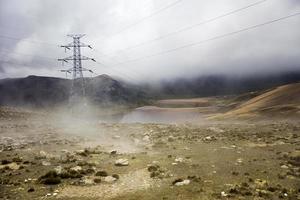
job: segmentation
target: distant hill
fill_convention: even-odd
[[[0,105],[17,106],[27,106],[44,107],[63,104],[68,102],[69,99],[70,89],[72,81],[67,79],[49,77],[33,76],[29,76],[25,78],[4,79],[0,80]],[[105,105],[117,103],[118,104],[138,104],[146,100],[145,94],[138,88],[132,85],[117,81],[106,75],[100,75],[100,76],[85,79],[86,87],[86,95],[92,103]]]
[[[61,103],[68,102],[69,90],[71,83],[69,80],[57,78],[33,76],[29,76],[25,78],[21,78],[5,79],[0,80],[0,105],[19,106],[23,105],[28,106],[48,106],[55,105]]]
[[[292,84],[284,85],[268,91],[257,96],[245,102],[233,109],[229,111],[224,114],[219,115],[218,117],[224,118],[233,117],[231,118],[247,117],[251,117],[270,116],[275,117],[275,116],[284,118],[285,117],[300,117],[300,83],[296,83]]]
[[[285,84],[300,82],[300,72],[293,72],[274,75],[264,75],[252,77],[231,77],[219,75],[211,76],[205,76],[187,79],[180,79],[169,81],[165,81],[158,83],[136,85],[120,80],[111,77],[107,75],[102,75],[92,78],[85,78],[86,90],[86,95],[90,102],[99,105],[112,105],[112,104],[137,106],[144,105],[153,100],[171,98],[187,98],[216,96],[241,94],[256,91],[261,91]],[[58,105],[68,102],[72,81],[67,79],[37,76],[30,76],[23,78],[0,79],[0,106],[23,106],[46,107]],[[246,96],[240,97],[245,98]]]
[[[201,76],[194,78],[185,78],[168,81],[164,81],[158,84],[154,85],[149,84],[144,86],[145,90],[149,95],[154,97],[163,99],[170,98],[185,98],[204,97],[226,95],[237,94],[241,94],[255,91],[259,91],[264,90],[278,86],[293,83],[300,82],[300,70],[295,72],[290,72],[274,74],[264,74],[262,75],[238,77],[234,76],[214,75],[208,76]]]

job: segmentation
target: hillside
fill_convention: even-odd
[[[183,78],[170,80],[166,80],[156,84],[150,84],[144,86],[144,90],[151,96],[162,99],[185,98],[192,98],[207,97],[225,95],[232,95],[248,93],[249,92],[260,91],[268,89],[282,85],[287,84],[295,83],[300,81],[300,74],[299,69],[298,71],[288,72],[283,73],[265,74],[258,74],[250,76],[236,76],[214,75],[205,75],[187,78]]]
[[[283,117],[300,116],[300,83],[296,83],[292,84],[284,85],[268,91],[257,96],[243,103],[232,110],[229,111],[223,114],[218,117],[252,117],[264,115],[274,116],[279,117]]]
[[[44,107],[64,104],[68,102],[71,84],[71,80],[51,77],[29,76],[25,78],[5,79],[0,80],[0,105],[13,106],[25,106]],[[134,86],[117,81],[106,75],[100,75],[100,76],[85,79],[86,87],[86,95],[91,102],[97,104],[104,104],[104,105],[117,103],[120,104],[138,104],[145,101],[145,96],[143,92]]]
[[[104,75],[91,78],[85,78],[86,90],[86,96],[89,101],[97,105],[109,105],[113,104],[138,106],[148,105],[151,100],[166,99],[161,101],[157,101],[156,106],[163,107],[200,107],[213,105],[220,102],[214,102],[216,98],[204,98],[202,97],[223,96],[233,96],[240,95],[233,101],[224,106],[222,112],[232,110],[252,97],[259,95],[261,91],[286,84],[294,83],[300,81],[300,73],[288,73],[279,75],[251,77],[245,78],[231,78],[223,76],[210,76],[194,78],[187,80],[176,80],[159,83],[153,83],[148,85],[140,84],[133,84]],[[18,106],[41,107],[49,107],[67,103],[69,99],[70,89],[72,81],[68,79],[50,77],[32,76],[22,78],[4,79],[0,80],[0,106]]]

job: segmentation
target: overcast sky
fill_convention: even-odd
[[[254,3],[260,0],[123,0],[0,0],[0,78],[34,75],[65,77],[59,70],[69,67],[61,65],[56,59],[70,56],[72,51],[65,52],[59,45],[70,43],[72,39],[65,36],[70,33],[83,33],[87,35],[81,41],[93,46],[94,50],[86,49],[82,50],[85,56],[93,57],[105,66],[89,61],[83,61],[83,67],[92,69],[98,74],[107,74],[120,77],[134,81],[151,81],[211,74],[227,74],[237,76],[286,71],[296,69],[300,70],[300,15],[262,27],[219,39],[165,53],[166,51],[190,44],[199,42],[255,25],[296,13],[300,13],[300,0],[268,0],[260,4],[200,26],[150,42],[152,40],[227,13]],[[91,76],[87,72],[86,76]]]

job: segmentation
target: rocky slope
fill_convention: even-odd
[[[265,116],[280,117],[280,116],[284,118],[289,117],[300,117],[300,83],[293,83],[295,84],[290,84],[277,87],[262,93],[261,94],[246,101],[235,108],[219,116],[224,117],[246,117]]]
[[[0,80],[0,105],[19,106],[23,106],[46,107],[56,105],[60,105],[68,102],[71,84],[71,80],[51,77],[29,76],[25,78],[5,79]],[[106,75],[103,75],[92,78],[85,78],[86,88],[86,95],[90,101],[96,104],[112,104],[116,103],[121,104],[137,104],[146,100],[143,92],[137,88],[131,85],[117,81]]]

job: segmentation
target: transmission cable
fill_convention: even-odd
[[[164,35],[159,36],[155,38],[139,43],[138,44],[126,47],[127,48],[116,50],[102,55],[106,56],[117,53],[117,52],[129,50],[134,49],[138,47],[143,46],[150,43],[161,40],[180,33],[190,30],[209,23],[212,22],[217,21],[217,20],[234,14],[252,7],[256,6],[265,2],[269,0],[262,0],[234,10],[228,12],[206,20],[204,20],[201,22],[193,25],[187,26],[173,32],[170,32]]]
[[[247,31],[271,24],[280,21],[300,15],[300,11],[299,13],[296,13],[283,17],[273,20],[269,21],[259,24],[251,26],[235,31],[224,34],[217,36],[204,40],[192,43],[187,44],[182,46],[167,50],[161,51],[157,53],[148,55],[134,59],[125,61],[123,62],[117,63],[111,66],[115,66],[127,63],[134,62],[141,60],[166,54],[183,49],[191,47],[200,45],[205,43],[208,42],[224,38],[241,33]]]
[[[178,0],[174,2],[167,5],[166,6],[159,9],[150,14],[149,15],[142,18],[134,23],[131,24],[122,29],[117,32],[112,34],[110,37],[117,35],[137,25],[143,22],[148,19],[153,17],[158,14],[174,6],[183,1],[184,0]]]
[[[0,35],[0,38],[2,38],[10,40],[14,40],[19,41],[21,40],[25,42],[36,44],[41,44],[55,46],[60,46],[58,45],[53,43],[43,42],[45,41],[32,40],[20,38],[3,35]]]
[[[107,69],[115,72],[128,79],[129,80],[133,81],[131,82],[135,82],[138,80],[132,77],[127,74],[124,74],[126,73],[119,71],[121,70],[117,70],[114,68],[110,68],[112,67],[108,68]],[[102,66],[103,67],[107,67],[107,65],[105,65],[102,63],[98,61],[96,61],[97,64]]]

